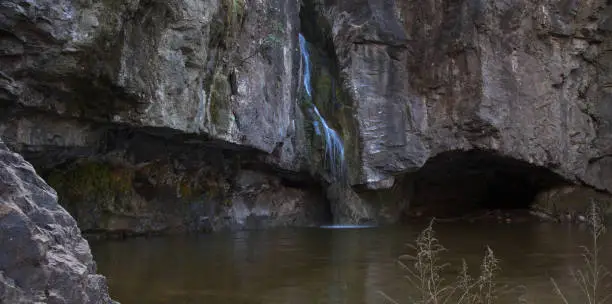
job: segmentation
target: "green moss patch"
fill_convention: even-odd
[[[58,192],[62,192],[68,197],[76,199],[80,199],[93,196],[99,197],[110,198],[118,193],[125,194],[130,192],[133,174],[125,169],[117,168],[113,168],[108,165],[100,163],[85,163],[65,171],[55,170],[49,174],[47,180]]]
[[[214,76],[211,88],[210,89],[211,94],[210,101],[210,107],[209,107],[212,123],[216,126],[222,127],[225,125],[223,119],[224,117],[228,118],[228,112],[227,108],[231,93],[231,88],[226,76],[221,73],[217,72]]]
[[[64,170],[57,169],[51,172],[47,177],[47,181],[58,193],[60,202],[70,210],[73,211],[80,209],[92,209],[82,205],[93,203],[104,210],[119,211],[124,211],[124,209],[129,209],[132,191],[133,172],[124,168],[115,167],[102,163],[88,162],[74,165],[68,169]]]

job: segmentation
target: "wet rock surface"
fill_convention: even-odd
[[[573,181],[582,181],[594,187],[610,190],[607,175],[610,170],[606,155],[610,154],[609,117],[605,91],[607,56],[610,33],[606,25],[611,10],[605,0],[579,4],[571,1],[555,1],[543,3],[537,1],[501,2],[461,1],[452,3],[444,1],[348,1],[314,1],[320,15],[328,21],[338,62],[357,108],[360,141],[363,146],[361,183],[376,184],[400,172],[409,172],[420,168],[426,160],[442,152],[456,150],[483,149],[545,167]]]
[[[36,173],[33,167],[17,154],[10,152],[4,144],[0,142],[0,246],[3,250],[0,254],[0,303],[113,303],[109,298],[105,277],[96,274],[96,268],[87,241],[82,237],[74,219],[58,204],[55,191],[44,182]]]
[[[556,187],[541,193],[537,196],[533,203],[533,208],[535,212],[545,218],[560,222],[580,223],[585,222],[593,206],[590,204],[594,203],[596,208],[600,212],[607,223],[612,223],[612,195],[586,187],[570,185],[572,186]]]
[[[230,227],[253,227],[295,224],[314,225],[329,209],[339,222],[393,222],[417,200],[419,170],[436,157],[449,152],[482,151],[549,171],[567,182],[612,192],[612,108],[608,99],[612,6],[602,0],[579,3],[575,1],[422,1],[365,0],[249,1],[242,0],[89,2],[85,1],[7,1],[0,3],[0,134],[10,147],[30,161],[59,190],[61,203],[75,216],[83,229],[94,231],[129,231],[137,233],[183,230],[207,231]],[[300,57],[299,32],[310,42],[312,99],[324,121],[342,137],[349,186],[338,190],[326,170],[325,145],[316,131],[303,100],[305,65]],[[245,170],[264,175],[270,188],[240,183]],[[242,189],[257,189],[255,197],[242,198]],[[70,177],[81,182],[81,188],[71,186]],[[441,199],[442,204],[453,204],[453,199]],[[83,188],[97,195],[88,197]]]
[[[33,128],[19,123],[30,120],[33,111],[45,111],[48,118],[76,118],[83,121],[149,127],[167,128],[185,133],[195,133],[255,148],[270,153],[291,134],[291,116],[294,109],[293,99],[299,70],[293,64],[299,54],[293,51],[297,42],[297,1],[273,1],[255,4],[244,1],[180,1],[176,2],[130,1],[120,3],[71,1],[11,1],[0,5],[0,25],[3,30],[2,78],[3,104],[12,111],[11,120],[20,125],[11,127],[15,142],[34,143],[45,138],[29,138],[22,134]],[[83,142],[61,140],[73,137],[59,131],[54,146],[64,143],[74,145]],[[54,132],[49,132],[46,139],[50,140]]]
[[[314,226],[330,221],[329,209],[322,188],[316,183],[294,175],[283,178],[269,166],[264,166],[259,154],[252,150],[228,150],[212,149],[207,145],[185,144],[180,139],[166,140],[145,133],[133,133],[126,139],[121,139],[124,135],[117,134],[117,142],[124,148],[113,155],[106,155],[106,159],[91,157],[47,170],[42,174],[56,190],[63,194],[63,204],[76,218],[80,228],[89,235],[109,234],[114,237],[198,231],[203,232],[230,229],[255,229],[277,226]]]
[[[325,202],[325,196],[323,192],[315,188],[303,189],[282,185],[280,179],[276,177],[249,170],[243,170],[238,173],[227,212],[231,219],[229,226],[245,226],[250,229],[264,228],[280,226],[312,226],[316,227],[322,223],[331,223],[331,211]],[[223,224],[221,220],[216,220],[215,225]]]

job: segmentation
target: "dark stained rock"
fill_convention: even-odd
[[[303,144],[302,116],[296,102],[299,79],[299,53],[295,51],[299,27],[299,2],[274,0],[262,2],[221,0],[159,2],[155,1],[93,2],[71,1],[11,1],[0,4],[0,135],[16,151],[32,162],[60,193],[60,202],[76,217],[82,230],[135,234],[172,231],[203,231],[231,226],[245,227],[244,220],[232,218],[234,195],[231,186],[239,168],[249,162],[238,158],[258,159],[259,163],[296,174],[308,170]],[[326,215],[325,198],[320,196],[321,190],[303,189],[279,186],[269,209],[275,214],[282,199],[296,202],[295,210],[323,207],[320,211]],[[300,213],[295,219],[278,221],[313,225],[317,222]]]
[[[420,127],[426,118],[421,100],[409,83],[410,74],[407,63],[409,54],[406,34],[395,14],[395,7],[392,1],[338,1],[316,5],[319,11],[328,21],[341,76],[353,103],[354,113],[361,154],[358,164],[359,168],[353,168],[353,174],[359,174],[356,183],[367,184],[371,188],[389,187],[390,182],[379,183],[384,180],[393,181],[393,175],[414,171],[423,165],[429,155],[429,151],[420,133]]]
[[[224,151],[220,149],[212,149],[208,146],[182,143],[180,139],[176,141],[164,140],[152,135],[134,132],[129,135],[129,140],[124,139],[125,134],[117,133],[115,143],[123,149],[115,155],[107,155],[107,159],[93,158],[84,159],[47,170],[42,174],[55,189],[63,195],[63,205],[77,220],[81,229],[89,235],[99,233],[118,236],[195,231],[205,232],[218,230],[280,226],[316,226],[331,220],[322,187],[312,181],[308,185],[301,176],[293,183],[262,164],[258,154],[251,150]]]
[[[36,173],[32,166],[17,154],[11,152],[0,141],[0,249],[0,303],[113,303],[109,297],[105,278],[97,274],[88,243],[82,237],[74,219],[57,203],[57,194]]]
[[[184,227],[214,227],[215,218],[228,218],[223,225],[247,226],[232,209],[272,202],[262,209],[284,208],[280,197],[296,201],[295,210],[324,192],[334,214],[344,221],[389,220],[397,218],[391,214],[409,205],[404,198],[382,207],[373,193],[383,193],[391,198],[406,176],[410,181],[429,160],[450,151],[484,151],[548,170],[565,180],[612,192],[612,114],[610,86],[612,63],[612,7],[605,1],[503,1],[283,0],[78,1],[74,0],[34,1],[7,0],[0,3],[0,137],[43,172],[69,172],[85,163],[103,164],[106,169],[128,172],[130,188],[107,187],[87,203],[60,186],[60,202],[70,208],[85,229],[131,229],[142,232]],[[320,145],[301,106],[302,72],[297,36],[301,30],[313,45],[313,101],[344,142],[351,189],[336,189],[326,174]],[[243,171],[265,171],[268,176],[270,169],[284,181],[291,180],[296,187],[278,187],[278,195],[262,191],[257,198],[245,200],[234,187]],[[307,222],[292,213],[277,223]],[[227,166],[212,166],[216,162],[227,162]],[[314,180],[323,186],[309,188]],[[168,169],[160,173],[150,167]],[[136,137],[148,134],[151,140]],[[226,208],[223,202],[237,203]]]
[[[0,4],[0,44],[2,48],[0,55],[0,90],[4,107],[13,114],[6,118],[11,124],[2,127],[16,144],[39,146],[80,147],[86,143],[90,148],[99,140],[84,123],[99,123],[170,129],[180,133],[193,134],[255,148],[270,154],[282,143],[295,141],[295,102],[299,68],[297,59],[298,1],[271,0],[261,3],[239,0],[235,1],[215,0],[198,1],[188,0],[165,2],[132,0],[127,2],[39,1],[9,1]],[[296,151],[284,149],[278,156],[280,164],[295,167]],[[44,118],[57,126],[46,129],[30,123],[40,111],[46,113]],[[82,127],[69,131],[59,129],[60,120],[75,124],[75,118]]]
[[[279,178],[249,170],[242,170],[238,174],[233,187],[232,196],[228,206],[228,213],[231,217],[230,227],[236,225],[248,228],[263,228],[279,226],[317,226],[331,221],[331,214],[326,206],[324,193],[316,188],[305,189],[283,186]],[[215,225],[223,223],[217,219]]]
[[[550,217],[559,221],[571,221],[580,222],[585,220],[592,208],[591,202],[595,204],[603,214],[605,221],[609,224],[612,219],[612,196],[608,193],[596,191],[588,187],[573,186],[556,187],[543,192],[538,195],[534,202],[534,209]]]
[[[335,51],[347,88],[354,100],[362,149],[360,182],[376,188],[386,185],[379,183],[400,173],[418,170],[429,158],[446,151],[478,149],[491,151],[549,169],[572,181],[585,182],[590,186],[611,191],[610,174],[610,109],[606,91],[610,62],[607,49],[612,37],[606,26],[612,12],[606,1],[594,1],[579,4],[575,1],[542,2],[525,0],[511,3],[500,1],[426,1],[341,0],[337,1],[315,1],[318,13],[328,21]]]

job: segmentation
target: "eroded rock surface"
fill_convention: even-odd
[[[245,1],[223,1],[219,0],[158,2],[154,1],[97,2],[85,1],[17,1],[9,0],[0,5],[0,26],[2,30],[2,99],[11,111],[12,120],[19,125],[9,127],[16,136],[11,140],[26,144],[41,144],[42,138],[25,136],[34,127],[18,122],[32,120],[30,111],[47,111],[46,117],[78,118],[82,120],[147,127],[167,128],[186,133],[196,133],[255,148],[270,153],[291,134],[293,102],[298,70],[294,63],[298,55],[294,50],[297,40],[297,1],[271,1],[256,4]],[[61,144],[67,132],[45,131],[47,141],[57,134],[55,145]],[[83,142],[65,140],[68,145]]]
[[[228,215],[231,215],[231,224],[235,224],[249,228],[262,228],[280,226],[312,226],[331,221],[331,213],[325,203],[325,194],[315,188],[305,189],[283,186],[279,178],[249,170],[242,170],[237,176],[232,193],[231,201],[228,202]]]
[[[302,117],[296,102],[300,71],[297,35],[299,28],[299,1],[226,1],[222,0],[157,2],[153,1],[102,2],[64,1],[11,1],[0,3],[0,133],[10,146],[32,162],[61,194],[60,201],[75,215],[82,229],[140,233],[174,230],[207,230],[225,225],[210,223],[229,216],[234,195],[232,185],[240,167],[253,162],[289,171],[292,176],[308,170],[303,143]],[[290,200],[316,196],[321,192],[284,187],[280,192]],[[324,199],[312,206],[324,205]]]
[[[97,274],[88,243],[81,235],[75,221],[57,202],[56,192],[45,183],[36,173],[33,167],[17,154],[10,152],[4,144],[0,142],[0,249],[0,303],[113,303],[109,297],[105,278]]]
[[[612,217],[612,197],[610,194],[596,191],[591,188],[576,186],[566,186],[564,187],[556,187],[543,192],[538,195],[534,202],[534,209],[553,219],[566,222],[584,222],[592,211],[592,207],[591,203],[594,203],[598,211],[601,212],[607,223],[611,223]]]
[[[484,149],[548,168],[570,180],[587,182],[591,186],[610,191],[610,114],[607,88],[609,47],[612,37],[608,24],[612,9],[607,1],[515,1],[511,3],[500,1],[413,1],[345,0],[316,3],[319,14],[328,21],[339,65],[354,100],[362,145],[361,182],[379,187],[379,183],[400,172],[409,172],[420,168],[427,159],[444,151],[455,150]]]
[[[415,173],[436,156],[452,151],[476,150],[514,159],[556,173],[565,180],[612,192],[612,111],[609,88],[612,5],[603,0],[581,2],[568,0],[466,1],[321,0],[289,1],[206,0],[97,2],[69,0],[47,1],[7,1],[0,3],[0,134],[8,144],[48,176],[79,171],[86,164],[100,164],[108,182],[92,204],[78,205],[83,199],[59,182],[60,201],[74,211],[83,227],[94,230],[112,227],[138,227],[135,231],[159,231],[179,227],[197,230],[209,229],[212,219],[229,217],[226,222],[247,226],[245,219],[243,204],[236,186],[243,170],[275,175],[294,186],[277,189],[288,202],[298,198],[295,211],[302,210],[302,203],[324,192],[336,218],[347,222],[397,220],[396,214],[411,204]],[[303,109],[303,71],[298,43],[299,31],[311,42],[313,102],[343,141],[350,188],[337,190],[325,170],[321,139]],[[130,180],[129,188],[115,187],[111,178]],[[375,192],[394,201],[382,206]],[[304,222],[291,215],[289,222]],[[286,208],[274,202],[271,209]]]

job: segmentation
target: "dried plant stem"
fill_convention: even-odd
[[[602,288],[606,280],[610,279],[610,273],[604,266],[600,264],[600,256],[599,239],[605,232],[605,226],[603,222],[603,212],[595,201],[591,203],[587,217],[588,228],[591,235],[591,249],[585,246],[581,246],[583,251],[582,255],[584,263],[583,268],[576,270],[571,270],[571,274],[574,281],[582,293],[583,298],[583,303],[594,304],[606,304],[612,295],[611,291],[603,295],[603,290],[611,290],[608,288]],[[555,280],[551,278],[554,292],[557,294],[563,303],[569,304],[568,298],[561,290]]]

